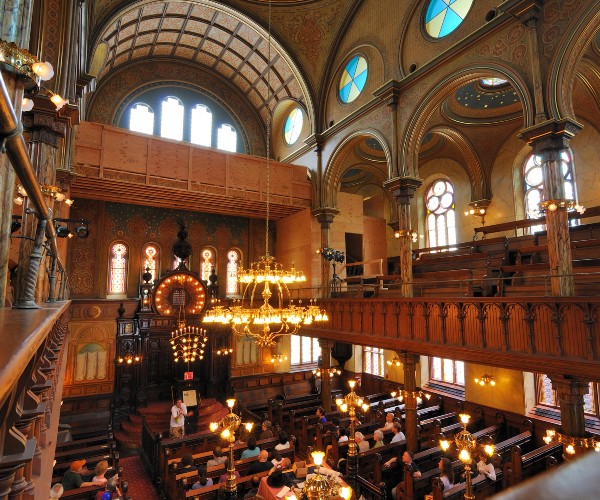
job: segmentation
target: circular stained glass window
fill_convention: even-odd
[[[368,74],[368,67],[366,59],[363,56],[357,55],[350,60],[346,66],[342,74],[339,85],[339,95],[342,102],[347,104],[355,100],[362,91],[365,85]]]
[[[285,140],[288,145],[293,145],[298,139],[300,135],[302,129],[303,123],[303,115],[302,111],[299,107],[295,107],[289,114],[286,120],[284,127],[284,134]]]
[[[441,38],[451,33],[460,25],[467,15],[472,5],[473,0],[430,0],[425,16],[425,27],[428,34],[434,38]]]

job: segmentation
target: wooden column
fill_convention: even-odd
[[[328,372],[329,368],[331,368],[331,351],[333,347],[333,341],[328,339],[317,339],[321,348],[322,362],[321,391],[321,397],[322,405],[326,412],[331,412],[331,378]]]
[[[330,207],[322,207],[313,210],[312,213],[317,219],[321,227],[321,237],[320,248],[330,247],[330,228],[335,216],[340,213],[338,209]],[[331,277],[331,263],[322,257],[321,262],[321,285],[323,292],[322,297],[329,297],[329,288]]]
[[[411,177],[397,177],[384,183],[384,187],[390,191],[394,197],[397,206],[398,214],[398,230],[399,254],[400,260],[399,265],[401,281],[401,292],[403,297],[413,297],[412,245],[413,231],[411,227],[410,204],[415,192],[422,184],[422,179]]]
[[[584,402],[584,395],[588,394],[589,390],[589,382],[578,378],[570,377],[567,375],[549,375],[554,389],[557,393],[561,416],[561,433],[573,437],[586,437],[585,425]],[[564,453],[565,458],[575,457],[585,452],[587,450],[575,447],[576,451],[575,455],[571,455]]]
[[[540,124],[522,131],[519,138],[526,141],[533,148],[533,152],[540,157],[543,176],[543,188],[541,208],[546,209],[546,219],[552,296],[573,296],[573,273],[567,210],[575,200],[566,199],[562,154],[568,148],[570,139],[583,127],[579,124],[568,119],[546,121]]]
[[[403,364],[404,376],[404,383],[405,423],[406,449],[413,452],[418,452],[418,436],[417,427],[418,423],[417,414],[417,398],[415,393],[417,388],[416,379],[416,372],[417,364],[420,359],[420,355],[404,352],[399,352],[398,355]]]

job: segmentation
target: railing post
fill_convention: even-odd
[[[38,277],[38,273],[43,253],[43,244],[45,233],[46,219],[38,219],[33,247],[31,252],[27,274],[23,282],[24,288],[21,292],[18,302],[14,307],[18,309],[35,309],[40,307],[35,303],[34,296]]]
[[[52,303],[56,301],[55,295],[56,289],[56,282],[57,278],[56,274],[57,266],[57,258],[53,254],[51,264],[51,269],[49,283],[49,297],[47,302]]]

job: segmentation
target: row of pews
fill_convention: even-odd
[[[61,483],[64,475],[69,469],[72,461],[86,459],[86,466],[90,471],[92,476],[97,463],[104,460],[108,462],[109,468],[104,477],[110,478],[117,474],[119,475],[119,487],[125,499],[130,498],[128,494],[129,486],[123,475],[123,470],[119,463],[119,454],[110,425],[107,432],[82,434],[82,438],[74,435],[72,440],[57,443],[55,451],[52,484]],[[104,486],[88,486],[64,492],[61,498],[68,498],[74,500],[94,500],[99,491],[104,491]]]

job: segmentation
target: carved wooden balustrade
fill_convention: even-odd
[[[532,298],[526,301],[502,298],[427,299],[419,298],[385,299],[331,299],[318,301],[327,312],[330,322],[303,326],[303,335],[313,335],[334,340],[444,357],[527,371],[537,371],[545,373],[560,373],[584,377],[588,380],[597,380],[600,376],[600,298]]]

